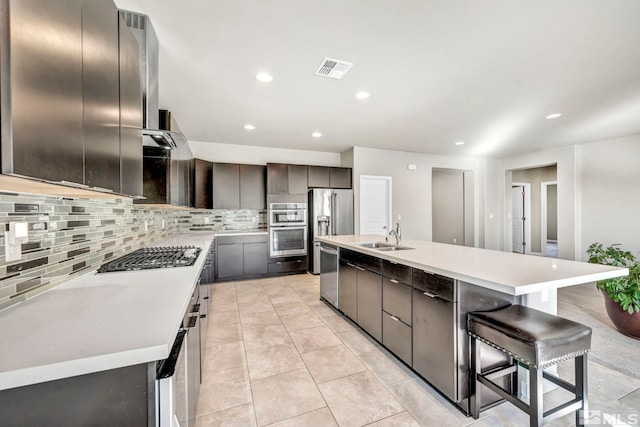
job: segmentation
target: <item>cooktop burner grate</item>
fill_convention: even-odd
[[[193,246],[173,246],[171,247],[158,247],[142,248],[104,264],[97,270],[98,273],[163,268],[167,268],[189,266],[193,265],[199,256],[201,249]]]

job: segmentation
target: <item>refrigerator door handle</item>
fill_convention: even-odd
[[[336,235],[336,228],[335,226],[337,218],[336,217],[336,201],[337,193],[333,192],[331,194],[331,204],[330,209],[331,213],[330,222],[330,234],[334,236]]]

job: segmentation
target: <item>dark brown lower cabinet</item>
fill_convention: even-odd
[[[357,320],[359,325],[374,338],[381,342],[382,340],[382,275],[356,266],[357,272],[356,276],[357,288]]]
[[[354,265],[340,258],[339,265],[339,279],[338,306],[341,311],[355,322],[358,322],[357,311],[357,270]]]
[[[251,235],[223,236],[216,237],[216,248],[215,253],[216,261],[215,276],[216,280],[238,279],[247,276],[255,276],[267,274],[269,272],[268,257],[268,236],[265,234]]]

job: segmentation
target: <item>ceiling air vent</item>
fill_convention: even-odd
[[[327,58],[325,58],[318,69],[315,74],[319,76],[323,76],[332,78],[337,79],[341,79],[351,67],[354,64],[344,61]]]

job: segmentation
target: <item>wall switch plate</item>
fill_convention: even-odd
[[[205,224],[209,224],[210,222],[210,221],[209,217],[204,216],[206,217],[204,217],[204,222]]]
[[[453,243],[456,244],[457,242],[457,238],[453,238]]]

